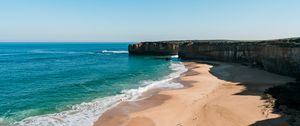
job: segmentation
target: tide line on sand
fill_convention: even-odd
[[[168,89],[174,89],[184,87],[179,83],[173,82],[173,78],[178,78],[181,74],[187,71],[187,70],[183,64],[179,62],[171,62],[170,69],[175,71],[165,77],[161,80],[155,81],[148,81],[144,82],[144,85],[136,89],[131,89],[122,91],[122,94],[101,98],[96,99],[90,102],[86,102],[76,105],[72,106],[70,110],[65,111],[57,113],[38,116],[29,117],[23,120],[18,122],[14,122],[13,125],[22,126],[42,126],[46,125],[65,126],[88,126],[93,124],[98,118],[100,116],[106,111],[112,108],[125,101],[133,101],[140,100],[141,96],[146,92],[150,90],[161,88]]]
[[[188,72],[181,76],[179,80],[186,86],[186,88],[171,90],[163,90],[149,98],[138,101],[132,101],[124,102],[104,113],[94,124],[94,126],[113,126],[117,125],[138,126],[196,126],[200,125],[207,126],[257,126],[255,125],[265,126],[269,125],[276,126],[284,126],[289,124],[278,114],[272,112],[272,108],[267,108],[265,107],[267,103],[262,99],[263,91],[266,89],[275,85],[282,84],[293,80],[292,78],[281,76],[261,70],[251,68],[235,64],[231,64],[219,63],[215,66],[203,63],[191,62],[184,62],[185,66],[189,69]]]

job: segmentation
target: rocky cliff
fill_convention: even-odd
[[[137,44],[129,45],[129,50],[130,54],[165,55],[171,55],[178,54],[180,59],[189,59],[212,60],[230,62],[234,62],[246,64],[260,67],[268,71],[281,74],[290,76],[299,77],[300,75],[300,38],[292,38],[288,39],[283,39],[263,41],[242,41],[220,40],[203,40],[181,41],[175,41],[153,42],[146,42]]]
[[[134,55],[177,55],[178,53],[179,43],[181,42],[177,41],[161,41],[157,42],[144,42],[136,44],[130,44],[128,47],[129,54]]]

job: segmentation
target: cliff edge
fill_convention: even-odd
[[[211,60],[229,62],[241,63],[253,66],[256,66],[268,71],[284,75],[295,77],[300,77],[300,38],[289,38],[287,39],[266,40],[256,41],[248,41],[226,40],[196,40],[174,41],[145,42],[143,42],[136,44],[131,44],[128,46],[129,54],[132,55],[179,55],[179,58],[188,60],[192,59],[207,60]]]
[[[128,47],[129,54],[134,55],[176,55],[178,54],[179,44],[182,42],[176,41],[160,41],[156,42],[143,42],[135,44],[130,44]]]

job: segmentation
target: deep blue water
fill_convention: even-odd
[[[135,89],[142,86],[149,80],[153,81],[162,79],[173,71],[169,67],[172,62],[150,57],[141,57],[129,56],[127,52],[127,47],[129,43],[0,43],[0,124],[5,125],[9,123],[18,122],[30,117],[39,116],[58,113],[74,109],[74,106],[84,103],[92,102],[96,99],[100,98],[104,98],[108,96],[113,96],[124,93],[124,90]]]

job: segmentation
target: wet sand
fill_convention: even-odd
[[[275,85],[282,84],[293,80],[293,79],[264,71],[235,64],[215,63],[219,65],[210,65],[205,63],[189,62],[184,62],[185,65],[189,70],[178,79],[186,87],[181,89],[157,91],[150,97],[146,99],[137,101],[124,102],[109,110],[102,115],[94,124],[94,126],[284,126],[288,125],[285,119],[282,115],[273,112],[272,108],[268,108],[268,103],[262,97],[264,90]]]

